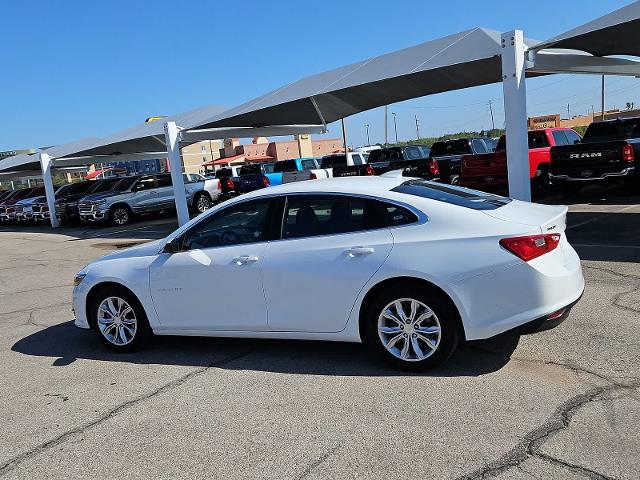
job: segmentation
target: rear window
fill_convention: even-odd
[[[441,141],[433,143],[430,153],[432,157],[455,155],[471,154],[472,152],[468,139],[457,139],[455,140]]]
[[[241,167],[239,172],[240,176],[248,175],[261,174],[263,173],[259,164],[249,164],[251,165],[246,165]]]
[[[583,138],[583,142],[590,142],[609,141],[622,140],[632,138],[640,138],[640,118],[636,118],[625,121],[599,122],[589,124]]]
[[[528,149],[550,147],[545,131],[528,131]],[[495,151],[506,151],[506,136],[502,135],[499,139],[496,146]]]
[[[297,171],[297,169],[296,160],[282,160],[284,161],[279,161],[274,164],[273,172],[286,172]]]
[[[327,156],[322,158],[321,164],[321,168],[332,168],[336,166],[346,166],[347,164],[345,155],[333,155]]]
[[[221,168],[215,172],[216,178],[228,178],[233,176],[233,171],[229,168]]]
[[[483,192],[421,180],[409,180],[391,190],[395,192],[417,196],[464,207],[476,210],[493,210],[503,206],[511,202],[510,198],[489,194]]]
[[[374,150],[370,152],[368,160],[369,163],[397,160],[403,160],[402,150],[398,147],[394,148],[387,148]]]

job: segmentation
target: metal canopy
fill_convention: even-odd
[[[547,48],[559,48],[579,50],[598,56],[623,55],[640,56],[640,0],[629,5],[552,38],[536,46],[536,50]]]
[[[269,125],[310,124],[329,123],[369,109],[417,97],[501,81],[501,40],[499,32],[483,28],[476,28],[400,50],[385,54],[299,80],[204,121],[196,128],[234,127],[260,127]],[[526,40],[528,46],[536,45],[538,41]]]
[[[22,154],[10,157],[0,161],[0,171],[13,171],[36,170],[40,170],[41,166],[39,156],[36,152],[35,154]],[[84,149],[98,141],[98,137],[87,137],[80,140],[42,150],[52,157],[59,157],[74,153],[80,150]]]
[[[83,149],[63,155],[57,155],[55,158],[75,156],[117,155],[153,152],[161,152],[166,154],[167,149],[165,138],[164,124],[169,121],[174,122],[182,128],[193,128],[199,125],[203,120],[223,112],[226,108],[216,105],[211,105],[171,116],[155,121],[140,124],[118,132],[94,142]]]

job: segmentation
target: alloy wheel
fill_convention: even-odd
[[[123,225],[127,223],[129,219],[129,215],[128,211],[124,208],[119,208],[114,211],[113,216],[114,222],[119,225]]]
[[[377,325],[379,337],[384,347],[395,357],[403,361],[413,362],[422,361],[434,354],[440,345],[441,335],[441,326],[438,318],[431,308],[419,300],[408,298],[401,298],[391,302],[385,306],[379,316]]]
[[[211,201],[204,195],[202,195],[198,198],[196,207],[198,211],[198,212],[202,213],[207,210],[211,207]]]
[[[138,329],[138,321],[133,308],[126,301],[119,297],[107,297],[102,301],[98,307],[97,318],[97,324],[100,331],[104,338],[113,345],[120,346],[129,344],[134,338]]]

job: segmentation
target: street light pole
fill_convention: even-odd
[[[416,130],[417,140],[421,139],[420,138],[419,123],[417,115],[415,115],[415,120]]]
[[[366,124],[365,127],[366,127],[367,145],[367,146],[371,146],[369,134],[369,129],[370,125],[368,124]]]
[[[385,105],[384,110],[384,121],[385,139],[384,146],[386,147],[388,144],[388,106]]]
[[[395,142],[397,145],[398,141],[398,136],[396,118],[396,113],[394,112],[392,112],[394,124],[395,138]]]

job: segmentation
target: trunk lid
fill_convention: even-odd
[[[529,226],[540,229],[540,233],[562,233],[566,228],[566,215],[568,210],[568,206],[546,205],[513,200],[508,204],[497,209],[482,211],[487,215],[502,220]]]

